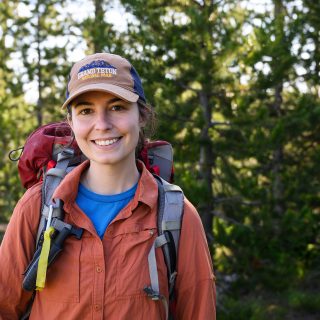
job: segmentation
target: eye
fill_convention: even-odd
[[[82,115],[87,115],[91,113],[92,113],[92,109],[88,108],[84,108],[80,110],[79,109],[79,114]]]
[[[111,105],[111,110],[114,111],[122,111],[126,108],[124,106],[120,105],[113,105],[112,107]]]

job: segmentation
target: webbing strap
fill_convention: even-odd
[[[166,299],[162,294],[160,297],[160,298],[164,306],[165,311],[166,315],[166,320],[168,319],[169,314],[169,310],[168,303]]]
[[[160,295],[159,280],[157,266],[156,258],[155,249],[164,245],[168,242],[164,234],[159,236],[155,239],[155,240],[152,246],[148,255],[149,271],[151,282],[151,287],[146,287],[145,290],[148,294],[149,297],[153,300],[161,300],[165,309],[166,317],[165,319],[167,320],[169,316],[169,310],[168,303],[165,297],[166,296]]]
[[[60,212],[59,208],[55,207],[54,208],[51,204],[50,206],[44,205],[42,212],[42,215],[46,217],[47,218],[48,218],[50,209],[51,206],[52,208],[52,218],[59,218],[60,216]]]
[[[51,168],[50,171],[49,169],[46,175],[49,176],[54,176],[62,179],[64,178],[66,174],[66,170],[64,169],[55,168]]]
[[[163,231],[167,231],[180,230],[181,228],[181,221],[179,220],[175,220],[177,221],[162,221],[162,229]]]
[[[154,292],[158,294],[160,293],[159,284],[158,275],[156,258],[155,251],[155,249],[162,246],[168,242],[164,234],[156,238],[154,242],[148,255],[149,270],[151,283],[151,287]]]
[[[44,240],[41,251],[39,259],[37,272],[36,285],[36,290],[41,291],[45,286],[46,277],[48,264],[48,260],[51,244],[51,237],[55,230],[53,227],[50,227],[45,231],[44,236]]]
[[[39,224],[38,229],[36,245],[37,244],[38,247],[39,240],[43,231],[44,231],[46,225],[49,217],[51,214],[51,216],[50,220],[55,219],[62,219],[62,205],[60,200],[57,200],[55,204],[56,205],[51,205],[47,206],[46,204],[43,205]],[[51,209],[51,213],[50,215],[50,211]]]

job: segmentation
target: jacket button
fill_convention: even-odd
[[[102,268],[100,266],[96,266],[96,270],[98,273],[102,272]]]
[[[98,304],[96,304],[95,306],[94,304],[94,309],[95,311],[99,311],[101,308],[102,307]]]

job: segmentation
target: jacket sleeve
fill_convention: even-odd
[[[176,319],[191,320],[216,320],[216,300],[215,277],[213,273],[212,261],[201,220],[196,210],[188,200],[185,200],[184,212],[179,245],[177,267],[176,292]]]
[[[2,242],[0,248],[0,320],[8,320],[19,319],[25,312],[32,293],[22,289],[23,274],[33,255],[35,248],[35,242],[40,213],[40,204],[41,200],[40,187],[36,186],[27,191],[17,204],[9,223]]]

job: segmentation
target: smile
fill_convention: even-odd
[[[108,146],[113,144],[120,140],[120,138],[112,138],[114,139],[98,140],[94,140],[94,143],[100,146]]]

